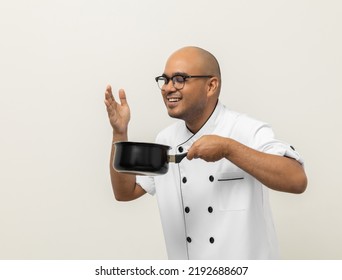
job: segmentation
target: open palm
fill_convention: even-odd
[[[127,133],[128,124],[130,120],[130,109],[127,102],[125,91],[122,89],[119,90],[119,95],[120,103],[117,102],[114,97],[112,93],[112,90],[110,85],[108,85],[106,89],[105,96],[105,101],[104,101],[107,108],[108,115],[110,122],[111,126],[112,126],[115,133]]]

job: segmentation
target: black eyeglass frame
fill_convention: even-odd
[[[164,74],[160,76],[155,77],[155,81],[157,82],[158,86],[162,91],[164,89],[162,88],[170,82],[171,79],[173,86],[174,87],[178,90],[180,90],[184,88],[185,83],[187,79],[192,78],[211,78],[215,76],[211,75],[190,75],[178,73],[177,73],[170,77]],[[185,80],[182,83],[182,87],[175,87],[175,83],[178,82],[173,79],[176,77],[181,77]],[[159,82],[161,79],[162,78],[163,78],[165,82],[162,86],[160,86]]]

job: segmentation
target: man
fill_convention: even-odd
[[[271,128],[266,124],[241,114],[229,110],[219,102],[221,83],[221,77],[219,65],[215,57],[207,51],[197,47],[185,47],[172,54],[167,61],[163,75],[156,78],[169,116],[182,120],[165,129],[157,135],[156,143],[172,146],[170,153],[177,154],[187,151],[187,158],[177,164],[170,164],[168,173],[162,176],[148,177],[131,175],[116,172],[112,166],[115,149],[114,144],[111,152],[110,171],[114,194],[117,200],[124,201],[133,200],[147,193],[156,194],[159,207],[168,255],[169,259],[278,259],[277,243],[268,200],[268,189],[292,193],[303,193],[307,185],[307,179],[302,165],[303,161],[299,155],[291,146],[275,139]],[[109,85],[104,96],[110,122],[113,129],[113,142],[128,140],[127,134],[130,112],[124,90],[119,91],[120,104],[115,101]]]

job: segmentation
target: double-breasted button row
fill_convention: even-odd
[[[185,212],[188,213],[190,212],[190,209],[187,205],[184,209]],[[207,210],[208,210],[209,213],[212,213],[213,211],[213,207],[209,206]]]
[[[209,241],[212,245],[215,241],[216,240],[212,237],[211,238],[210,236]],[[188,243],[191,243],[192,241],[191,237],[188,236],[186,239]]]
[[[210,175],[209,177],[209,181],[212,182],[214,181],[214,176]],[[184,178],[183,176],[182,181],[184,184],[187,182],[187,178],[185,177]]]

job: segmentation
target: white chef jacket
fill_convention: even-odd
[[[170,163],[168,174],[156,176],[137,176],[137,183],[150,194],[156,194],[169,259],[278,259],[278,247],[268,197],[268,188],[225,158],[213,163],[198,159],[189,160],[185,158],[178,164]],[[234,139],[245,145],[263,152],[291,157],[303,163],[298,153],[289,145],[275,139],[273,132],[269,125],[246,116],[229,110],[219,102],[214,111],[203,127],[195,134],[189,131],[183,121],[179,121],[160,132],[155,142],[171,146],[170,154],[177,154],[185,152],[191,147],[192,143],[204,135],[217,135]]]

